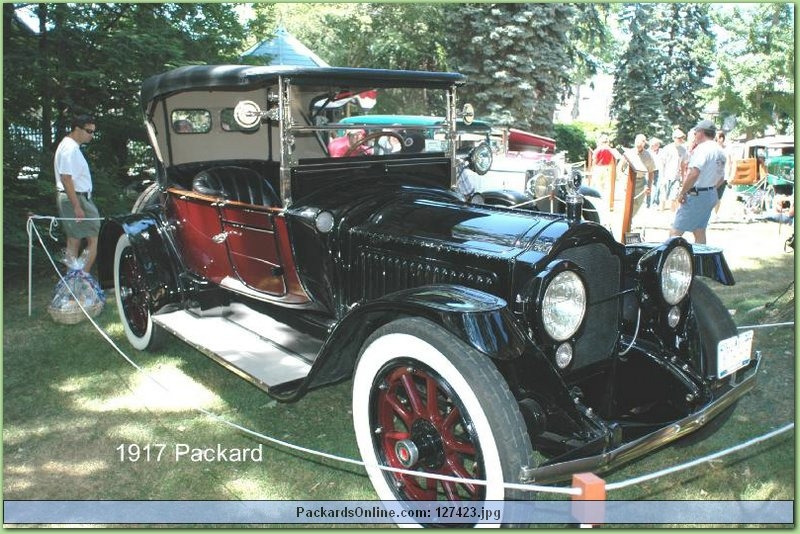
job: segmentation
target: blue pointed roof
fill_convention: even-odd
[[[269,60],[265,65],[281,65],[305,67],[330,67],[328,63],[323,60],[282,27],[278,27],[274,38],[260,42],[243,53],[243,57],[254,57],[269,56]]]

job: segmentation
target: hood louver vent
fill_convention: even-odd
[[[422,261],[418,259],[409,259],[387,254],[381,251],[363,251],[358,256],[354,268],[359,275],[360,285],[353,288],[354,300],[366,299],[371,300],[396,291],[433,284],[456,284],[493,293],[496,285],[496,277],[494,273],[465,268],[452,264],[434,260]]]

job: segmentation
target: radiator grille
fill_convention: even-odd
[[[592,244],[567,250],[560,254],[560,258],[571,260],[584,269],[585,278],[589,300],[583,333],[575,344],[575,368],[585,366],[608,357],[618,337],[619,313],[619,299],[613,297],[619,293],[620,275],[620,259],[611,253],[607,247],[601,244]]]

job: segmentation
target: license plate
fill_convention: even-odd
[[[717,364],[717,378],[721,379],[735,372],[749,363],[751,359],[753,338],[753,331],[749,330],[741,333],[736,336],[722,340],[718,343]]]

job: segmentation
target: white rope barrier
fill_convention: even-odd
[[[468,479],[433,473],[422,472],[368,463],[362,461],[308,448],[271,437],[240,425],[201,407],[192,407],[193,410],[221,424],[268,443],[294,451],[338,462],[362,467],[370,469],[375,468],[389,472],[462,484],[488,485],[488,481],[480,479]],[[678,466],[674,466],[652,474],[606,485],[608,491],[619,489],[679,471],[749,447],[794,428],[794,422],[784,427],[730,448]],[[76,297],[72,294],[87,319],[104,340],[126,361],[146,378],[170,396],[178,395],[129,357],[88,313]],[[502,487],[509,489],[576,496],[580,496],[582,492],[580,488],[521,484],[504,482]],[[33,221],[35,219],[56,219],[53,217],[31,216],[28,221],[29,242],[32,246],[32,237],[34,233],[46,256],[63,283],[64,279]],[[29,250],[29,262],[32,257]]]
[[[790,423],[778,429],[748,441],[729,448],[680,465],[668,468],[646,475],[619,482],[606,485],[606,491],[612,491],[634,485],[690,468],[698,465],[744,449],[767,440],[790,430],[794,428],[795,423]]]
[[[789,326],[794,326],[794,320],[789,322],[763,324],[740,326],[736,327],[741,330],[767,328]]]

